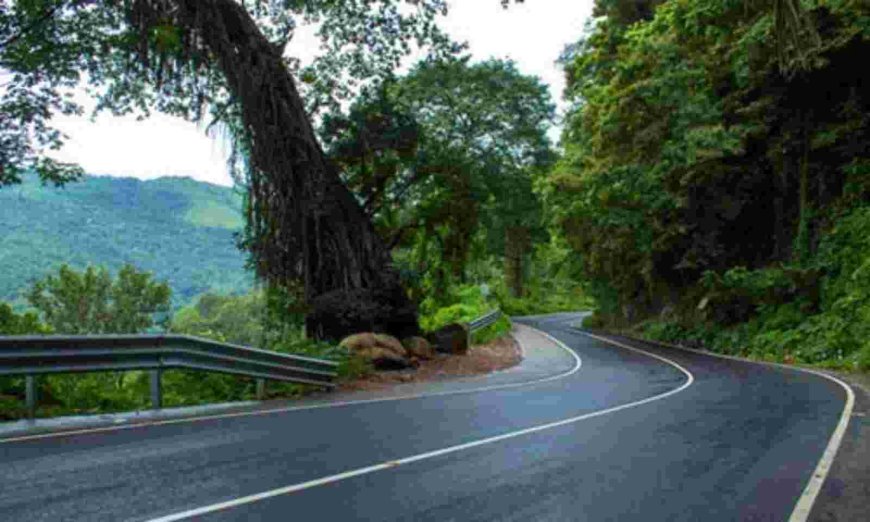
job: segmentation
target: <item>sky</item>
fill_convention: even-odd
[[[165,176],[186,176],[202,181],[228,186],[233,184],[226,170],[227,147],[219,138],[207,136],[203,127],[169,116],[156,114],[142,122],[130,117],[98,116],[95,121],[88,117],[58,117],[55,124],[69,137],[63,149],[53,154],[54,158],[79,164],[90,174],[124,176],[149,179]],[[591,14],[593,0],[527,0],[503,10],[499,0],[452,0],[448,16],[441,20],[441,25],[455,40],[468,42],[470,54],[475,61],[491,58],[509,58],[514,60],[522,73],[540,77],[549,87],[553,98],[561,108],[561,96],[564,85],[563,73],[555,62],[565,46],[579,39],[586,20]],[[300,35],[290,45],[302,47],[293,49],[293,54],[302,58],[316,54],[317,39]]]

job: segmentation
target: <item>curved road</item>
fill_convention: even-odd
[[[561,314],[525,321],[565,343],[583,361],[578,370],[543,382],[467,393],[345,405],[58,437],[0,442],[0,520],[168,520],[192,518],[208,520],[573,520],[787,520],[827,445],[844,407],[845,391],[836,383],[811,374],[632,343],[646,353],[594,340],[568,326],[578,317]]]

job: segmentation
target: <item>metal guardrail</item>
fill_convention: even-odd
[[[50,335],[46,336],[0,336],[0,375],[25,375],[28,414],[33,418],[36,404],[35,376],[45,374],[111,371],[150,370],[151,407],[158,409],[162,406],[161,372],[166,369],[191,369],[257,378],[257,397],[262,397],[266,379],[309,384],[332,389],[338,363],[314,358],[285,354],[183,335],[99,335],[77,336]]]
[[[497,321],[502,315],[502,313],[498,308],[487,314],[467,323],[469,334],[475,331],[489,326]]]

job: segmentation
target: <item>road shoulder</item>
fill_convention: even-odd
[[[854,408],[848,426],[830,470],[807,520],[822,522],[844,522],[864,519],[867,515],[867,501],[870,496],[870,376],[865,375],[822,371],[845,381],[853,390],[855,397]]]
[[[488,374],[442,380],[401,384],[377,390],[316,393],[302,399],[236,403],[165,409],[157,411],[145,411],[11,422],[0,424],[0,443],[33,438],[41,438],[82,433],[110,431],[155,425],[172,424],[313,408],[332,407],[381,401],[414,399],[420,397],[454,394],[521,386],[570,374],[579,368],[578,359],[568,349],[539,330],[516,323],[511,334],[517,341],[524,356],[517,366]]]

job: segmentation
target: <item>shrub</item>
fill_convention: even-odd
[[[601,316],[597,313],[593,313],[584,317],[581,324],[583,328],[590,329],[596,329],[604,327],[604,322]]]
[[[486,299],[479,285],[463,285],[453,288],[448,294],[448,299],[454,303],[440,307],[431,299],[424,300],[420,307],[420,323],[422,328],[427,331],[432,331],[452,323],[466,323],[482,316],[499,307],[498,303]],[[511,327],[510,319],[504,316],[493,324],[475,333],[472,339],[473,343],[486,343],[507,333]]]

